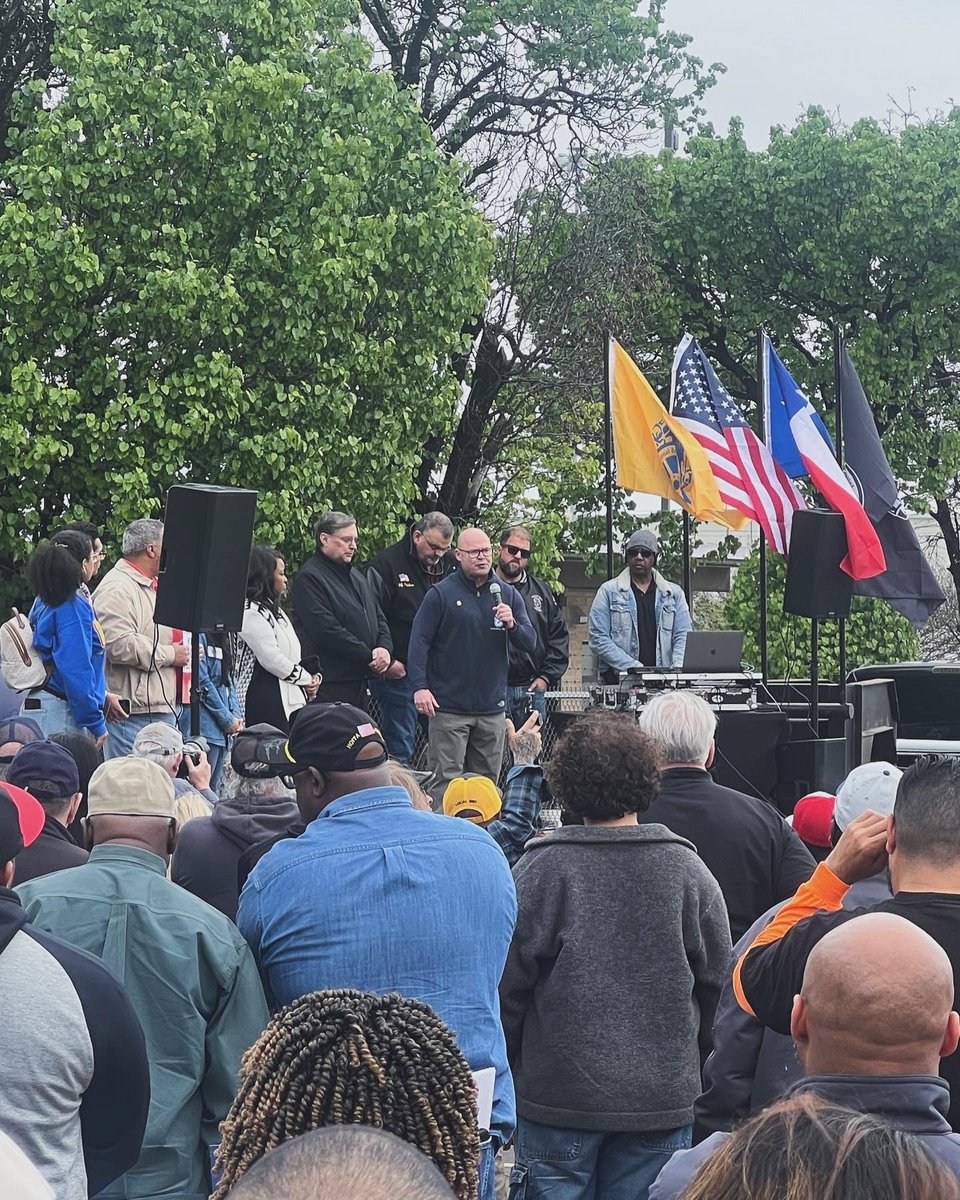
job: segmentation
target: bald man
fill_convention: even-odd
[[[434,777],[428,789],[438,804],[450,780],[464,774],[481,774],[497,782],[503,755],[509,647],[528,653],[534,650],[537,639],[519,591],[493,574],[491,539],[481,529],[467,528],[459,535],[455,555],[459,569],[429,590],[416,615],[411,632],[407,667],[417,711],[429,718],[428,765]]]
[[[955,1008],[960,994],[960,757],[921,758],[903,773],[898,785],[892,817],[868,811],[850,823],[826,860],[820,864],[807,884],[802,885],[734,965],[733,983],[738,1002],[767,1026],[783,1034],[790,1031],[794,996],[800,990],[806,963],[814,947],[831,931],[869,911],[893,913],[924,929],[946,952],[953,968]],[[845,910],[842,906],[850,886],[887,868],[893,897],[867,909]],[[952,1128],[960,1133],[960,1054],[944,1058],[940,1070],[952,1090],[949,1117]]]
[[[954,1054],[960,1040],[960,1017],[952,1009],[954,993],[953,970],[948,956],[927,933],[898,915],[881,912],[866,914],[829,932],[811,951],[806,964],[801,991],[794,999],[790,1028],[805,1077],[788,1092],[812,1091],[829,1102],[885,1119],[893,1127],[916,1136],[960,1179],[960,1135],[953,1133],[946,1116],[950,1103],[949,1087],[938,1073],[940,1060]],[[731,1135],[717,1132],[692,1150],[674,1155],[649,1192],[650,1200],[671,1200],[682,1195],[701,1164]]]
[[[431,1160],[416,1148],[384,1130],[360,1126],[328,1126],[299,1136],[270,1151],[247,1171],[230,1191],[230,1200],[274,1200],[281,1196],[288,1200],[317,1200],[321,1197],[336,1197],[340,1200],[453,1200],[453,1193]]]

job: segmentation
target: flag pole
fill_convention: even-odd
[[[767,586],[766,539],[762,525],[760,525],[759,547],[759,631],[762,683],[766,688],[769,672],[768,649]],[[759,434],[769,450],[770,444],[768,433],[765,427],[765,360],[763,340],[763,326],[757,325],[757,381]]]
[[[835,435],[839,464],[843,467],[843,432],[842,409],[841,358],[843,339],[839,327],[835,324],[833,330],[833,353],[835,404]],[[839,677],[838,681],[841,691],[841,701],[843,700],[847,669],[846,624],[845,618],[841,617],[839,621]]]
[[[605,479],[606,521],[606,579],[612,579],[614,558],[613,547],[613,525],[612,434],[611,369],[610,365],[611,353],[611,337],[608,330],[605,338],[604,351],[604,407]]]
[[[682,514],[683,578],[683,591],[692,615],[693,610],[691,572],[691,539],[690,516],[685,509]]]

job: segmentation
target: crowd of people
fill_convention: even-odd
[[[164,526],[149,518],[126,527],[117,563],[96,583],[105,552],[98,528],[82,523],[60,530],[33,552],[26,579],[35,596],[17,654],[42,669],[0,726],[0,988],[8,1000],[0,1041],[0,1175],[14,1200],[277,1200],[493,1200],[500,1180],[514,1200],[960,1200],[960,759],[856,766],[833,795],[807,796],[788,820],[768,802],[718,785],[711,777],[717,714],[692,691],[664,691],[634,715],[598,707],[571,721],[541,764],[543,703],[568,668],[568,631],[553,591],[527,570],[533,541],[525,527],[504,530],[496,554],[486,533],[429,513],[398,542],[357,568],[358,528],[349,513],[326,512],[315,523],[316,553],[295,572],[288,613],[286,562],[271,546],[253,547],[241,629],[201,634],[198,676],[190,675],[191,634],[154,623]],[[589,627],[606,671],[680,663],[690,616],[681,593],[657,572],[657,540],[641,529],[626,542],[624,571],[599,589]],[[427,771],[414,770],[417,724],[427,726]],[[195,689],[202,709],[199,732],[183,709]]]

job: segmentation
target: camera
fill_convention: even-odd
[[[184,758],[180,765],[178,772],[178,778],[188,778],[187,767],[187,758],[191,761],[194,766],[199,766],[201,754],[209,754],[210,746],[208,742],[204,737],[198,735],[184,740],[183,745]]]

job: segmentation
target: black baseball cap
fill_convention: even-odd
[[[41,801],[71,797],[80,790],[79,773],[75,759],[63,746],[48,740],[42,740],[25,745],[15,756],[7,772],[7,781],[24,789]]]
[[[373,768],[387,761],[388,753],[382,733],[367,713],[351,704],[337,703],[310,703],[295,715],[289,736],[269,725],[253,725],[237,734],[231,757],[232,766],[239,775],[258,778],[293,775],[310,767],[325,771],[346,772]],[[379,753],[360,758],[361,753],[369,746],[379,747]]]

